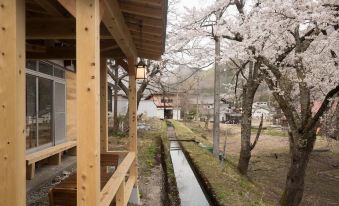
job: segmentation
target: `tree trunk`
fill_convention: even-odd
[[[247,90],[251,90],[250,86],[246,86],[244,90],[243,99],[243,105],[242,107],[243,111],[241,123],[241,148],[239,160],[238,165],[238,169],[241,174],[246,175],[247,175],[247,172],[251,155],[251,135],[252,113],[252,106],[255,92],[249,91],[244,91]]]
[[[118,108],[117,106],[118,100],[118,86],[117,82],[115,82],[114,89],[114,110],[113,119],[114,117],[113,122],[113,129],[114,131],[118,131],[119,129],[118,114],[118,110],[117,112]],[[118,69],[120,68],[116,67],[115,68],[115,77],[118,78],[118,74],[119,70]]]
[[[127,130],[129,129],[127,125],[128,125],[128,120],[129,112],[129,108],[128,108],[126,113],[125,116],[124,121],[124,125],[126,125],[126,127],[125,131],[129,131]],[[139,106],[141,99],[141,95],[137,95],[137,111]]]
[[[291,159],[290,166],[287,177],[286,182],[285,189],[282,196],[280,200],[280,206],[298,206],[302,200],[304,189],[304,183],[305,175],[310,156],[313,149],[316,138],[315,128],[308,134],[303,135],[295,131],[290,133],[290,147]]]
[[[252,115],[252,108],[255,94],[259,86],[261,81],[258,75],[258,69],[260,66],[259,62],[254,63],[250,61],[249,65],[247,81],[246,85],[243,86],[242,105],[242,111],[243,109],[241,124],[241,147],[239,160],[238,165],[238,169],[241,174],[246,175],[248,170],[249,163],[251,156],[251,137]]]

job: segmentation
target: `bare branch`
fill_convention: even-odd
[[[258,141],[262,130],[263,124],[263,113],[261,116],[261,120],[259,126],[256,136],[255,140],[254,140],[253,144],[251,144],[250,148],[251,152],[255,147]]]
[[[335,95],[339,93],[339,85],[337,85],[337,86],[328,92],[323,101],[319,109],[312,119],[310,119],[310,120],[303,130],[303,133],[307,132],[305,131],[309,131],[313,128],[314,128],[318,121],[321,116],[327,111],[329,103],[330,103],[330,99],[335,96]]]

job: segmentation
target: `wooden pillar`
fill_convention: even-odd
[[[100,144],[101,153],[104,153],[108,151],[108,104],[107,100],[108,94],[107,73],[107,69],[106,58],[101,58],[100,67],[100,141],[101,139]]]
[[[99,45],[100,31],[99,27],[100,23],[99,0],[76,0],[76,36],[77,76],[76,80],[77,102],[77,133],[78,137],[77,154],[77,206],[90,206],[99,205],[100,185],[100,43]]]
[[[123,180],[123,181],[119,187],[119,188],[116,194],[116,206],[125,206],[127,205],[127,201],[129,200],[126,200],[125,191],[125,180]]]
[[[131,57],[133,58],[128,58],[129,81],[128,105],[129,107],[129,137],[130,142],[129,149],[131,152],[135,152],[137,158],[137,102],[136,81],[136,67],[135,69],[136,62],[136,58]],[[137,177],[137,167],[136,160],[132,165],[130,170],[130,174]]]
[[[0,205],[9,205],[22,206],[26,205],[26,186],[25,177],[26,173],[25,164],[25,86],[25,5],[23,0],[0,0],[0,90],[0,169]]]

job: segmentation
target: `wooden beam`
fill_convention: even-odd
[[[132,176],[130,175],[126,183],[125,188],[125,199],[127,199],[127,201],[130,197],[134,186],[137,181],[137,177],[136,176]]]
[[[102,20],[106,27],[122,50],[126,56],[132,56],[137,57],[137,51],[134,44],[130,33],[126,25],[117,0],[103,0],[103,9],[104,9],[103,13]],[[74,16],[75,14],[74,10],[75,10],[76,5],[71,2],[76,0],[57,0]]]
[[[107,65],[106,58],[101,58],[100,67],[100,139],[100,143],[101,153],[104,153],[108,151],[108,104],[107,100],[108,100],[107,96],[108,91],[107,76]]]
[[[70,39],[75,38],[75,32],[76,28],[75,21],[74,19],[66,18],[68,19],[62,18],[33,18],[27,20],[27,39]]]
[[[58,0],[58,1],[71,15],[75,17],[76,15],[76,1],[74,0]]]
[[[77,67],[78,67],[76,80],[77,92],[77,132],[78,136],[77,159],[77,205],[87,206],[99,205],[100,187],[100,112],[100,42],[99,38],[100,30],[100,2],[97,0],[76,0],[76,31]]]
[[[26,39],[32,40],[37,39],[75,39],[76,35],[76,26],[74,18],[31,18],[27,20]],[[112,40],[113,38],[110,33],[106,31],[104,25],[102,25],[101,30],[102,30],[100,38],[103,39],[108,39]]]
[[[141,46],[139,46],[137,47],[140,52],[145,52],[154,53],[156,56],[156,54],[160,54],[161,52],[161,50],[157,48],[152,48]]]
[[[138,25],[140,22],[141,20],[143,23],[143,25],[150,26],[156,28],[163,28],[167,25],[163,25],[163,21],[159,19],[156,19],[148,17],[141,16],[137,16],[127,13],[123,13],[124,17],[125,17],[125,21],[128,23],[130,23]]]
[[[127,23],[128,27],[129,30],[132,31],[140,33],[140,28],[141,30],[142,29],[142,33],[145,34],[149,34],[160,37],[162,36],[162,28],[158,28],[145,25],[141,26],[143,27],[141,29],[140,26],[137,24]]]
[[[122,181],[122,183],[120,185],[116,195],[116,206],[126,206],[127,204],[128,199],[126,198],[125,193],[125,183],[126,185],[125,181]]]
[[[161,54],[159,53],[153,53],[146,51],[139,51],[139,57],[149,59],[156,60],[160,60],[161,58]]]
[[[162,38],[157,35],[146,33],[142,36],[143,41],[156,42],[160,44],[162,43]],[[139,41],[140,37],[140,36],[139,32],[133,31],[132,29],[131,33],[133,38],[134,39]]]
[[[76,53],[75,48],[70,47],[68,48],[46,48],[46,52],[29,52],[29,51],[26,53],[27,59],[55,59],[68,60],[72,60],[76,59]],[[119,49],[104,51],[101,52],[101,57],[110,58],[120,57],[124,57],[124,55],[120,49],[119,47]]]
[[[119,2],[123,2],[125,1],[125,2],[137,4],[141,6],[146,7],[161,8],[162,4],[162,0],[127,0],[127,1],[123,0],[119,0]]]
[[[127,26],[126,25],[118,3],[117,0],[103,0],[105,9],[104,14],[102,20],[108,30],[112,35],[117,43],[120,47],[126,56],[131,57],[137,57],[137,51],[130,33]]]
[[[109,51],[112,50],[119,49],[119,46],[117,45],[113,45],[109,46],[104,47],[106,48],[101,48],[101,52]]]
[[[128,103],[129,119],[128,117],[129,125],[129,150],[137,155],[137,99],[136,72],[136,67],[135,69],[136,62],[136,58],[130,58],[132,57],[128,58],[129,78],[129,88],[128,99]],[[138,176],[137,171],[137,160],[135,160],[131,167],[130,174],[137,177]]]
[[[143,43],[139,42],[136,42],[136,47],[139,48],[144,48],[148,50],[149,50],[149,49],[157,52],[161,52],[162,50],[162,46],[158,44],[153,44],[142,42]]]
[[[126,156],[127,153],[128,155],[129,151],[125,150],[116,150],[114,151],[107,151],[104,153],[102,154],[113,154],[121,156]]]
[[[41,45],[38,45],[26,43],[26,51],[31,52],[46,52],[46,47]]]
[[[36,3],[41,6],[44,10],[48,12],[48,14],[50,14],[54,16],[62,16],[61,12],[56,9],[56,7],[55,7],[47,0],[35,0]]]
[[[24,0],[0,0],[0,74],[0,123],[1,127],[0,132],[0,183],[0,205],[9,206],[16,205],[21,206],[26,205],[26,183],[25,178],[26,172],[25,165],[25,130],[26,126],[25,121],[25,42],[25,4]]]
[[[136,15],[148,17],[156,19],[161,19],[163,18],[162,9],[160,8],[156,9],[156,8],[145,7],[138,6],[140,5],[135,4],[125,1],[121,2],[120,3],[120,7],[122,12]]]

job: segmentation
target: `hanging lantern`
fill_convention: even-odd
[[[139,62],[136,66],[136,79],[139,80],[145,80],[147,77],[147,72],[146,65],[142,59],[141,58]]]

